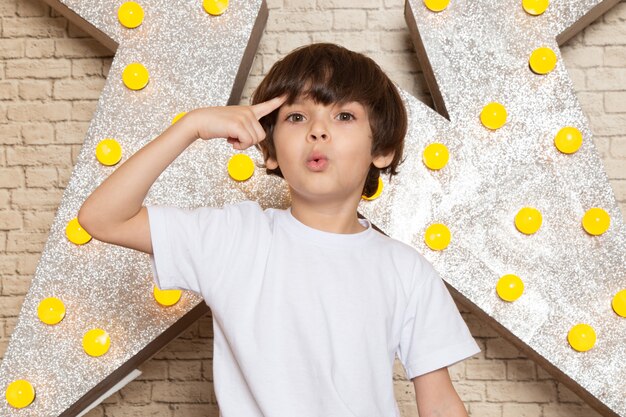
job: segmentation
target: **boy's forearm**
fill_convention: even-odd
[[[78,214],[79,222],[87,231],[110,227],[127,221],[138,213],[151,186],[166,168],[193,142],[198,138],[197,131],[191,119],[195,116],[190,113],[168,128],[160,135],[135,153],[105,179],[84,202]]]

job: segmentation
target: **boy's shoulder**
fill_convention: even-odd
[[[376,237],[378,249],[383,254],[392,258],[395,264],[402,265],[407,268],[411,268],[415,275],[420,276],[427,276],[436,273],[432,265],[428,259],[414,247],[404,242],[389,236],[376,230]]]

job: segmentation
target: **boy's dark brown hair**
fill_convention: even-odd
[[[337,45],[328,43],[318,43],[301,47],[296,49],[274,64],[252,95],[252,104],[263,102],[287,93],[287,104],[293,103],[298,96],[306,97],[325,105],[354,101],[358,102],[366,108],[372,133],[372,156],[378,156],[396,152],[390,165],[382,170],[371,165],[364,187],[363,194],[367,196],[373,195],[377,189],[380,172],[389,173],[395,175],[402,156],[404,140],[407,128],[407,117],[405,108],[396,87],[377,64],[370,58]],[[260,122],[266,133],[266,138],[257,145],[263,153],[265,160],[269,157],[276,159],[276,152],[273,140],[273,132],[278,110],[261,118]],[[267,169],[267,173],[283,177],[279,167],[274,170]]]

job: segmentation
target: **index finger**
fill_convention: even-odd
[[[281,106],[287,99],[287,95],[286,94],[276,97],[267,101],[256,104],[251,106],[251,108],[256,118],[259,119],[265,116]]]

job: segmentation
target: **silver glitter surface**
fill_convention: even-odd
[[[31,285],[0,369],[0,416],[41,417],[58,416],[203,300],[198,295],[187,292],[176,306],[165,308],[156,303],[152,294],[153,283],[148,254],[96,241],[79,246],[67,241],[64,229],[94,189],[117,168],[101,165],[95,158],[95,147],[104,138],[115,138],[122,146],[122,160],[117,166],[167,128],[176,114],[199,107],[227,104],[235,79],[262,5],[262,0],[233,1],[222,16],[211,16],[203,10],[201,1],[142,0],[141,4],[145,12],[143,24],[135,29],[124,28],[117,20],[118,1],[71,0],[63,3],[120,44],[73,173],[63,196]],[[251,198],[259,199],[266,205],[278,206],[286,204],[279,180],[266,177],[260,168],[252,181],[239,184],[229,178],[226,169],[227,161],[234,152],[225,140],[202,141],[198,139],[161,175],[148,194],[144,205],[167,204],[190,208],[202,205],[219,205]],[[27,379],[36,388],[36,399],[29,407],[19,410],[10,407],[3,397],[8,384],[17,379]],[[88,356],[82,349],[82,338],[85,332],[96,327],[103,328],[111,335],[111,348],[106,354],[96,358]],[[56,296],[65,303],[67,314],[62,322],[54,326],[45,325],[37,318],[37,306],[43,298]],[[122,83],[121,72],[131,62],[141,62],[150,72],[150,83],[141,91],[128,90]],[[248,153],[259,166],[262,162],[260,155],[253,149]]]
[[[415,247],[432,262],[445,280],[491,318],[618,415],[626,416],[626,318],[619,317],[611,308],[612,297],[626,286],[626,231],[621,214],[599,156],[593,144],[589,124],[575,96],[572,83],[563,64],[555,37],[601,2],[586,0],[552,2],[544,15],[533,17],[523,11],[520,0],[498,2],[457,0],[441,13],[434,13],[425,8],[421,0],[411,0],[410,5],[450,119],[446,119],[404,92],[410,116],[405,158],[400,175],[386,181],[385,191],[379,199],[361,204],[361,212],[386,233]],[[583,353],[571,349],[566,338],[571,326],[585,322],[594,328],[598,339],[594,348]],[[556,51],[559,61],[554,71],[544,76],[532,73],[527,62],[532,50],[545,45]],[[611,227],[601,236],[589,236],[580,225],[584,212],[593,207],[601,207],[611,215]],[[525,284],[524,295],[512,304],[501,300],[494,289],[500,276],[510,273],[520,276]],[[564,126],[575,126],[583,133],[583,146],[573,155],[562,154],[554,145],[554,135]],[[503,104],[509,113],[506,125],[493,132],[483,127],[478,117],[484,105],[494,100]],[[513,218],[523,206],[536,207],[543,215],[543,224],[537,233],[527,236],[516,230]],[[422,162],[422,150],[431,142],[443,142],[450,151],[450,162],[440,171],[429,170]],[[452,234],[451,244],[443,251],[433,251],[424,244],[424,230],[432,223],[446,223]]]

